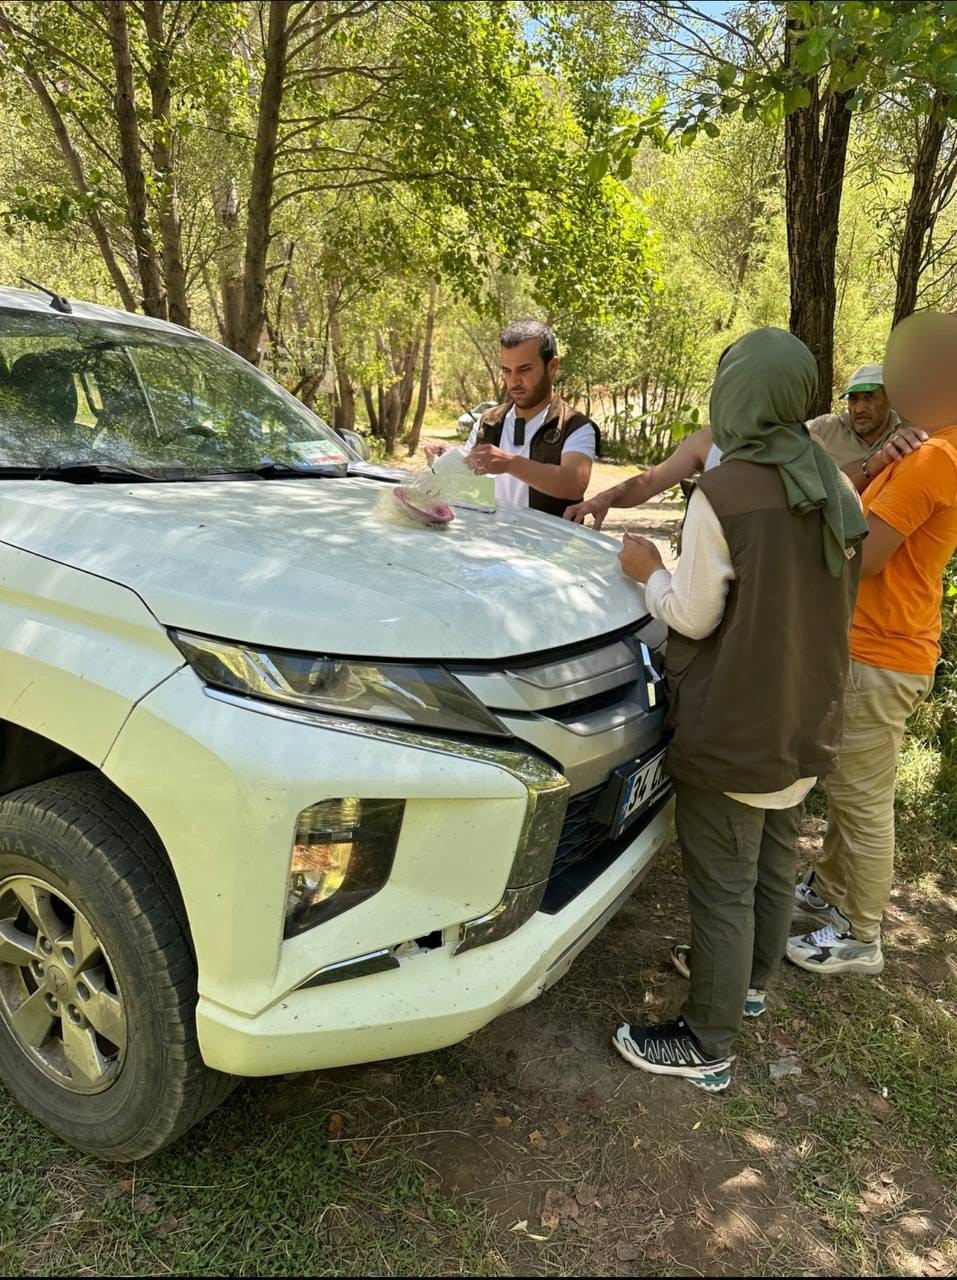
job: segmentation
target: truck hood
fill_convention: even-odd
[[[392,516],[391,486],[364,479],[306,479],[289,481],[71,485],[50,480],[0,482],[0,540],[135,590],[163,625],[260,645],[340,655],[404,659],[503,659],[591,639],[634,622],[646,614],[642,589],[621,575],[614,540],[537,512],[503,509],[493,515],[459,510],[452,525],[439,529],[411,527]]]

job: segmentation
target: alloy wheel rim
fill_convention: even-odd
[[[114,1083],[122,1067],[127,1047],[127,1022],[125,1006],[110,958],[86,916],[59,890],[35,875],[17,875],[0,882],[0,1017],[28,1058],[53,1082],[75,1093],[100,1093]]]

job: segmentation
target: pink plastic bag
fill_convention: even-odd
[[[446,525],[454,519],[454,512],[448,504],[438,501],[407,486],[399,486],[392,490],[393,501],[402,513],[409,518],[424,525]]]

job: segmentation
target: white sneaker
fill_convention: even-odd
[[[838,931],[832,923],[809,934],[790,938],[786,948],[787,959],[804,970],[825,976],[852,973],[880,974],[884,969],[884,961],[880,939],[867,943],[857,939],[848,931]]]
[[[815,878],[814,870],[810,868],[794,888],[794,906],[793,917],[821,927],[831,924],[840,932],[848,932],[850,928],[850,921],[837,907],[831,904],[817,894],[813,887]]]

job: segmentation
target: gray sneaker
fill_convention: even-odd
[[[848,931],[838,931],[833,924],[829,924],[809,934],[790,938],[786,948],[786,956],[792,963],[806,971],[824,976],[852,973],[878,974],[883,971],[884,961],[880,940],[866,942],[858,940]]]
[[[821,927],[831,924],[840,932],[848,932],[850,928],[850,921],[840,910],[818,895],[814,889],[815,872],[810,868],[795,887],[793,918]]]

